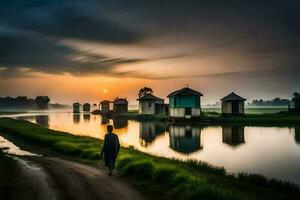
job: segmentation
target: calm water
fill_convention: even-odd
[[[236,126],[216,126],[212,127],[190,126],[180,126],[176,125],[166,126],[165,123],[157,122],[138,122],[129,120],[119,119],[114,120],[87,114],[58,113],[38,114],[30,114],[14,115],[13,117],[30,121],[52,129],[69,132],[76,135],[86,135],[103,139],[106,132],[106,124],[112,124],[115,128],[115,133],[117,133],[123,146],[132,146],[141,151],[160,156],[179,158],[184,160],[189,159],[195,159],[205,161],[218,166],[224,166],[227,171],[236,173],[239,172],[260,173],[266,176],[291,181],[300,184],[300,126],[290,127],[258,127]]]

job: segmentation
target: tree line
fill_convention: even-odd
[[[289,99],[279,98],[281,97],[277,97],[271,100],[265,100],[261,99],[253,100],[253,101],[248,103],[248,105],[253,106],[288,106],[290,104],[290,100]]]
[[[34,99],[29,98],[26,96],[20,96],[16,97],[0,97],[0,108],[5,109],[47,109],[48,107],[49,102],[51,101],[49,97],[47,96],[38,96]]]

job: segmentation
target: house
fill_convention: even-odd
[[[299,93],[295,93],[294,96],[289,105],[289,112],[292,113],[296,113],[300,114],[300,95]]]
[[[100,104],[99,108],[101,112],[101,114],[106,115],[110,113],[111,112],[110,108],[110,104],[111,102],[107,100],[104,100],[100,102]]]
[[[85,103],[84,105],[83,103],[83,112],[90,112],[90,109],[91,107],[89,103]]]
[[[82,108],[82,105],[81,104],[77,102],[78,103],[73,103],[73,113],[80,113]]]
[[[162,99],[151,94],[148,94],[136,100],[139,101],[139,113],[142,114],[159,114],[164,112],[164,99]]]
[[[169,128],[170,147],[174,150],[178,152],[188,154],[196,151],[203,148],[201,142],[201,127],[195,126],[188,126],[174,125],[170,125]]]
[[[222,114],[225,115],[240,115],[244,114],[244,106],[246,99],[243,98],[239,96],[233,92],[221,99],[222,105]]]
[[[190,88],[186,87],[179,90],[173,92],[167,96],[169,99],[169,117],[175,119],[188,119],[201,117],[201,102],[200,97],[203,96],[201,93]]]
[[[244,126],[236,125],[225,125],[227,126],[222,126],[222,139],[223,143],[224,143],[228,144],[232,146],[236,146],[240,144],[245,143],[244,136]]]
[[[128,100],[127,102],[126,98],[118,98],[118,97],[114,100],[113,105],[113,112],[116,113],[127,113],[128,111]]]

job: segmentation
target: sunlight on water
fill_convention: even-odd
[[[299,171],[300,161],[300,126],[294,127],[246,127],[237,125],[215,126],[202,127],[198,126],[180,125],[172,125],[168,126],[163,122],[139,122],[120,118],[116,119],[110,119],[88,114],[58,113],[53,113],[45,115],[40,115],[28,114],[20,116],[15,115],[14,118],[24,119],[48,128],[63,131],[69,132],[76,135],[85,135],[97,138],[103,139],[106,132],[106,126],[110,124],[115,126],[114,132],[118,135],[123,146],[132,146],[141,151],[160,156],[185,160],[190,159],[194,159],[208,162],[214,165],[223,166],[230,172],[239,172],[260,173],[267,176],[285,180],[289,180],[300,184],[300,175]]]
[[[11,142],[7,140],[1,136],[0,137],[0,150],[1,150],[6,153],[13,155],[30,156],[39,156],[36,154],[34,154],[27,151],[24,151],[22,150]]]

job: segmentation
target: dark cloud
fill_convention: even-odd
[[[247,69],[251,70],[259,68],[263,69],[292,67],[298,71],[300,64],[298,56],[300,52],[300,28],[298,24],[300,20],[300,2],[295,0],[279,1],[245,1],[183,0],[89,0],[84,1],[78,0],[29,0],[25,1],[11,0],[0,2],[0,43],[1,47],[0,54],[0,66],[4,68],[0,73],[7,75],[23,75],[17,71],[22,67],[26,67],[33,71],[40,71],[48,73],[62,73],[81,74],[108,73],[118,75],[139,76],[157,78],[174,78],[178,76],[155,77],[134,71],[123,74],[114,72],[115,67],[119,64],[139,61],[148,59],[127,59],[120,56],[116,57],[110,57],[95,55],[90,52],[83,52],[61,43],[62,39],[69,38],[118,45],[139,44],[152,39],[157,42],[147,43],[158,51],[164,46],[172,45],[179,50],[183,46],[189,46],[190,50],[186,52],[176,52],[166,56],[167,59],[179,54],[193,56],[199,59],[209,56],[219,56],[230,53],[226,60],[230,62],[237,57],[243,57],[248,63],[242,69],[237,61],[227,71],[231,72],[233,67],[241,71]]]
[[[52,74],[67,73],[75,75],[91,75],[99,73],[105,73],[107,74],[112,73],[116,65],[121,64],[142,61],[142,60],[135,59],[111,58],[74,49],[58,41],[54,38],[45,36],[41,34],[32,32],[27,32],[18,30],[1,28],[0,31],[0,44],[1,48],[0,53],[0,67],[4,68],[0,72],[0,76],[2,77],[26,76],[26,72],[44,72]]]

